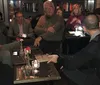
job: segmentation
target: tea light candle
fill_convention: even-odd
[[[34,73],[38,73],[38,69],[37,71],[35,68]]]
[[[35,62],[34,67],[37,68],[38,66],[37,62],[36,64]]]
[[[13,55],[18,55],[18,52],[16,50],[14,53],[13,51]]]
[[[28,36],[26,34],[22,34],[22,37],[26,38]]]

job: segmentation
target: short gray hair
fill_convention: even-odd
[[[55,9],[54,3],[51,1],[45,1],[43,5],[43,8],[46,8],[46,5],[51,6]]]
[[[92,14],[90,14],[86,16],[83,23],[86,28],[90,30],[95,29],[99,29],[99,19],[96,15]]]

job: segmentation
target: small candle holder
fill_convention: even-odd
[[[22,37],[25,38],[28,36],[26,34],[22,34]]]
[[[33,62],[32,60],[32,72],[34,75],[35,77],[35,73],[36,74],[40,71],[38,69],[40,66],[40,62],[38,60],[34,60]]]

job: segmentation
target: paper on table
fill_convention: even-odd
[[[50,58],[49,56],[48,58],[48,54],[44,54],[46,55],[36,55],[35,58],[40,62],[45,62],[51,59]]]

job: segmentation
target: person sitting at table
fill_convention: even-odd
[[[67,77],[76,83],[75,85],[77,84],[78,85],[100,85],[100,34],[99,25],[99,21],[97,16],[93,14],[91,14],[87,16],[86,17],[84,20],[84,25],[83,27],[85,32],[89,33],[91,37],[90,42],[88,45],[79,52],[72,56],[67,55],[63,56],[65,55],[51,55],[50,54],[51,58],[48,62],[48,63],[51,62],[55,62],[55,63],[60,60],[63,60],[64,67],[63,70],[64,74],[68,76]]]
[[[15,35],[15,37],[18,36],[22,37],[22,34],[24,34],[28,35],[33,33],[33,31],[30,23],[25,20],[23,16],[22,12],[19,11],[15,13],[15,20],[14,18],[10,24],[10,26],[8,32],[8,36],[13,38]]]
[[[62,17],[63,17],[63,12],[60,8],[58,9],[57,10],[56,14]]]
[[[66,29],[70,31],[74,31],[77,26],[80,25],[81,25],[82,21],[83,21],[84,17],[81,12],[81,6],[78,4],[74,4],[72,10],[72,11],[67,21],[66,25]]]
[[[35,34],[38,36],[35,40],[34,45],[35,47],[39,47],[44,53],[49,53],[56,52],[59,48],[61,43],[64,27],[64,22],[63,18],[55,14],[55,8],[53,2],[49,1],[45,1],[47,2],[44,2],[43,6],[44,10],[44,15],[40,17],[40,18],[34,30]]]

